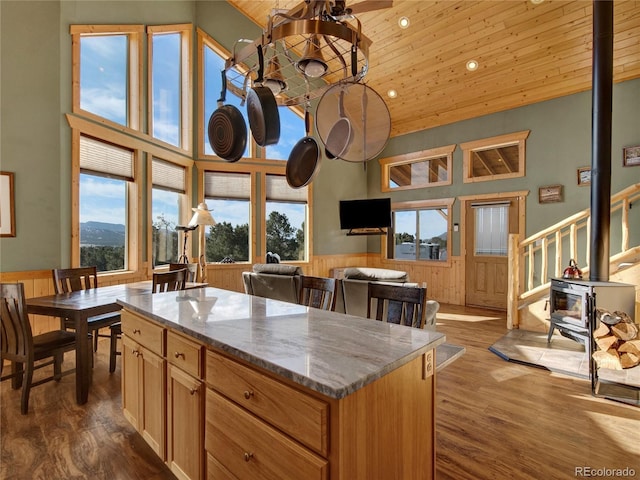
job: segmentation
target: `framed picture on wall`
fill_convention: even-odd
[[[627,147],[623,148],[623,166],[640,166],[640,145],[636,146]]]
[[[0,172],[0,237],[15,237],[15,219],[14,196],[14,174],[10,172]]]
[[[577,169],[577,182],[578,186],[586,186],[591,184],[591,168],[589,167],[582,167]]]
[[[539,188],[539,203],[556,203],[562,201],[562,185],[551,185],[549,186],[544,186]]]

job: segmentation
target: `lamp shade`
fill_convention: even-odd
[[[206,203],[202,202],[197,206],[199,207],[191,209],[195,212],[188,224],[189,226],[208,225],[215,225],[216,223],[210,212]]]

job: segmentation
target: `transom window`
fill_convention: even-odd
[[[485,139],[468,142],[460,144],[463,154],[463,179],[464,183],[519,177],[523,177],[525,173],[525,141],[531,131],[527,130]]]
[[[452,155],[456,145],[446,146],[382,159],[378,160],[381,166],[381,190],[386,192],[391,191],[412,189],[444,185],[451,185]]]

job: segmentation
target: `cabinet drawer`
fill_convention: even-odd
[[[257,480],[277,479],[282,480],[326,480],[328,476],[328,465],[327,461],[303,447],[238,406],[211,390],[207,388],[205,448],[230,474],[238,478]]]
[[[202,378],[202,346],[199,344],[181,335],[169,330],[167,333],[167,345],[166,354],[168,362],[176,366],[197,378]]]
[[[206,380],[209,386],[278,428],[323,456],[327,455],[328,418],[329,412],[327,403],[305,394],[219,354],[207,350]]]
[[[211,454],[207,453],[207,480],[238,480],[238,478],[233,475],[212,456]]]
[[[164,335],[165,329],[160,325],[153,323],[126,310],[121,313],[122,323],[122,330],[125,335],[159,355],[164,356]]]

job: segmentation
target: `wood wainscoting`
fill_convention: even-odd
[[[334,269],[349,267],[366,267],[396,269],[408,272],[410,281],[427,285],[427,297],[442,303],[457,305],[464,305],[464,264],[459,257],[452,257],[450,266],[434,266],[405,261],[401,262],[391,261],[381,258],[380,254],[357,253],[359,254],[325,255],[315,255],[311,262],[296,262],[306,275],[331,277]],[[33,271],[1,272],[1,282],[24,282],[26,298],[55,294],[51,270],[35,270]],[[251,264],[245,263],[235,264],[207,264],[207,280],[210,286],[244,293],[242,279],[242,272],[251,270]],[[150,279],[141,274],[126,273],[100,276],[100,285],[104,286]],[[58,318],[30,315],[34,335],[60,327]]]

